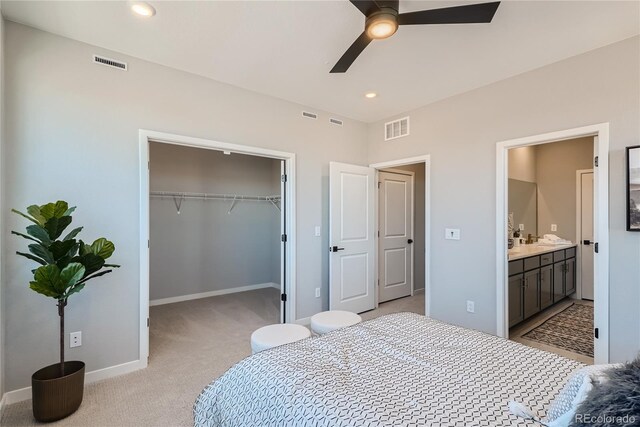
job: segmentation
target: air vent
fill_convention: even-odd
[[[127,63],[108,58],[97,55],[93,55],[93,62],[98,64],[125,71],[127,70]]]
[[[301,116],[312,119],[317,119],[317,114],[309,112],[303,111]]]
[[[385,123],[385,141],[394,139],[402,137],[409,135],[409,117],[405,117],[394,121]]]
[[[330,123],[341,126],[343,125],[343,121],[333,118],[331,118],[329,119]]]

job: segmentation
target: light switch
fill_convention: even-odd
[[[557,224],[551,224],[551,231],[557,231]]]
[[[524,224],[519,224],[519,229],[520,231],[524,231],[525,227],[524,228]]]
[[[454,229],[446,228],[445,231],[445,239],[450,240],[460,240],[460,229]]]
[[[315,226],[315,235],[316,237],[320,237],[321,233],[321,227],[319,226]]]

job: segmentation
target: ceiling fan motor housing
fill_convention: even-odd
[[[384,7],[372,13],[366,17],[365,27],[365,31],[368,36],[373,39],[383,39],[392,36],[398,30],[398,11],[392,8]]]

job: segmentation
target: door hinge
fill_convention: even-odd
[[[287,176],[288,175],[285,174],[281,175],[281,182],[287,182]]]
[[[150,325],[150,320],[151,319],[147,318],[147,327],[151,326]]]
[[[379,229],[377,232],[377,237],[381,236],[380,235]]]
[[[377,185],[378,190],[381,186],[381,182],[378,182]]]
[[[283,242],[287,242],[287,236],[286,234],[282,234],[281,237],[281,241]]]
[[[380,286],[380,282],[378,278],[377,283],[378,288]]]
[[[594,161],[595,168],[596,167],[600,166],[599,165],[599,156],[595,156]]]
[[[281,294],[281,301],[285,302],[287,301],[287,297],[286,293],[282,293],[284,294]]]
[[[148,161],[148,170],[150,170],[150,161]]]
[[[150,241],[148,238],[148,248],[150,248]]]
[[[597,340],[599,337],[599,328],[595,328],[594,331],[594,336]]]
[[[594,249],[595,253],[599,253],[599,244],[596,242],[594,245]]]

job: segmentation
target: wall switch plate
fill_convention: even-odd
[[[321,227],[319,226],[315,226],[315,230],[314,232],[316,237],[319,237],[321,234]]]
[[[460,240],[460,229],[454,229],[446,228],[445,231],[445,239],[450,240]]]
[[[316,298],[320,298],[320,293],[321,289],[319,288],[315,288],[315,296]]]
[[[557,231],[557,224],[551,224],[551,231]]]
[[[475,305],[474,301],[467,300],[466,302],[467,312],[471,313],[475,313]]]
[[[525,227],[524,228],[524,224],[519,224],[519,229],[520,231],[524,231]]]
[[[78,347],[82,345],[82,335],[81,331],[77,331],[79,332],[74,332],[70,333],[70,340],[69,342],[70,348]]]

